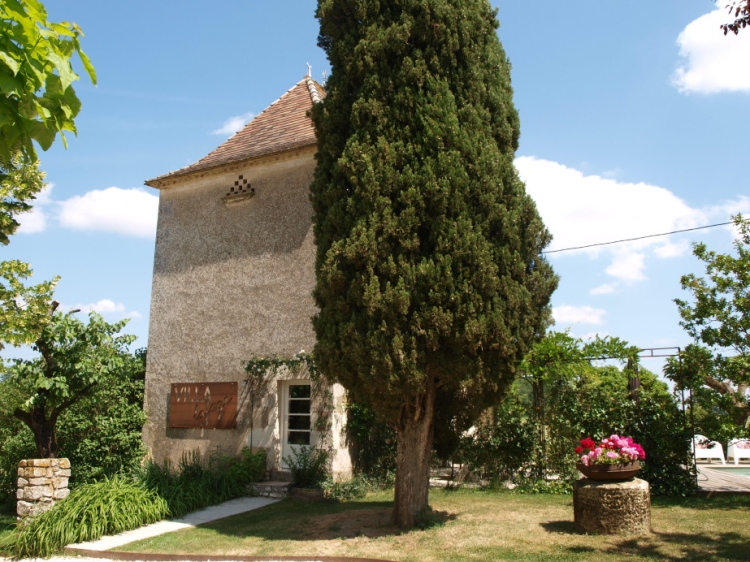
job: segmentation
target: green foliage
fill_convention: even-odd
[[[31,343],[37,338],[50,319],[49,312],[54,288],[60,277],[34,285],[28,286],[23,282],[32,276],[33,272],[29,264],[16,260],[0,261],[0,350],[7,344],[18,346]]]
[[[335,501],[350,501],[356,499],[364,498],[375,486],[369,481],[367,477],[361,474],[358,474],[349,480],[343,481],[335,481],[329,476],[321,485],[326,498]]]
[[[697,428],[713,439],[725,440],[748,434],[750,419],[750,223],[738,214],[733,221],[740,235],[733,244],[737,255],[721,254],[708,250],[704,243],[694,245],[693,254],[706,264],[706,279],[690,274],[681,277],[681,288],[690,292],[692,301],[675,299],[682,320],[680,324],[696,343],[688,346],[679,359],[669,360],[664,372],[680,390],[685,389],[693,392]]]
[[[36,449],[32,433],[16,418],[0,413],[0,509],[4,508],[11,512],[15,512],[18,461],[36,456]],[[0,385],[0,402],[4,398],[2,389]]]
[[[161,465],[149,461],[139,473],[139,479],[146,488],[153,491],[167,502],[170,517],[180,517],[195,510],[246,495],[248,484],[260,480],[265,469],[266,451],[262,450],[253,453],[244,449],[240,458],[232,458],[213,454],[204,460],[198,451],[183,455],[175,470],[168,462]]]
[[[222,457],[216,464],[218,469],[227,473],[227,477],[238,482],[245,487],[252,483],[258,482],[262,480],[264,476],[266,468],[267,452],[265,449],[260,449],[254,453],[248,448],[242,448],[239,459],[232,457]]]
[[[141,434],[146,415],[143,409],[146,350],[142,348],[126,358],[121,369],[111,375],[93,391],[92,395],[83,398],[62,414],[57,427],[57,437],[59,448],[59,455],[68,458],[74,468],[71,479],[71,485],[95,481],[105,476],[131,473],[137,470],[146,452]]]
[[[73,491],[65,501],[59,502],[49,511],[32,518],[19,525],[16,530],[0,548],[11,553],[14,559],[47,557],[60,552],[68,544],[94,540],[106,535],[116,534],[161,520],[167,515],[167,504],[155,492],[120,476],[84,485]]]
[[[695,490],[696,482],[689,456],[690,427],[675,397],[654,374],[642,369],[638,373],[641,383],[637,402],[629,395],[628,378],[636,373],[632,347],[617,338],[596,339],[586,344],[564,333],[552,333],[537,345],[524,362],[521,376],[514,385],[508,399],[494,410],[493,415],[483,418],[472,435],[463,440],[460,459],[467,462],[492,481],[513,481],[523,491],[550,491],[555,493],[565,489],[577,477],[575,448],[582,437],[590,436],[597,440],[615,433],[630,436],[644,447],[648,456],[641,475],[648,480],[655,495],[688,495]],[[612,365],[597,367],[591,365],[589,358],[618,357],[623,361],[631,358],[630,366],[622,370]]]
[[[465,425],[503,397],[524,354],[550,323],[549,300],[558,280],[541,252],[551,239],[513,164],[520,133],[518,115],[513,105],[509,63],[497,36],[497,16],[487,0],[428,0],[378,1],[319,0],[316,15],[320,23],[319,43],[332,65],[324,101],[313,106],[311,113],[318,140],[317,164],[311,189],[316,250],[316,286],[313,293],[319,312],[313,319],[316,341],[314,356],[323,375],[347,388],[350,400],[367,407],[396,430],[400,444],[411,451],[398,455],[395,518],[401,528],[412,525],[416,512],[427,508],[429,455],[435,431]]]
[[[529,467],[533,459],[537,428],[530,416],[528,409],[517,392],[512,392],[500,405],[496,407],[484,418],[479,421],[474,432],[463,437],[457,458],[478,470],[483,478],[488,479],[492,484],[514,480],[524,468]]]
[[[315,354],[321,372],[346,386],[353,400],[372,408],[384,420],[394,421],[423,393],[428,376],[440,380],[442,393],[468,395],[465,403],[478,412],[502,396],[518,362],[549,322],[548,300],[557,281],[541,252],[550,238],[512,163],[519,135],[518,118],[511,99],[509,64],[496,35],[497,20],[487,0],[351,3],[338,0],[320,0],[317,12],[321,27],[319,41],[332,65],[325,101],[311,110],[318,136],[318,163],[311,188],[317,248],[315,298],[321,312],[313,319],[317,338]]]
[[[45,175],[39,168],[38,161],[34,162],[27,161],[20,152],[13,154],[10,160],[4,163],[0,160],[0,244],[5,245],[9,244],[9,236],[15,234],[19,226],[16,215],[30,211],[31,207],[30,201],[34,200],[39,193],[45,186],[44,180]]]
[[[93,67],[80,46],[81,29],[73,22],[50,23],[47,19],[47,13],[42,3],[37,0],[3,0],[0,4],[0,108],[0,162],[9,162],[15,151],[20,149],[24,155],[33,160],[36,156],[33,140],[46,150],[50,147],[59,132],[65,145],[64,131],[76,132],[74,120],[80,110],[81,104],[71,84],[79,78],[72,68],[71,57],[77,54],[92,82],[96,84],[96,75]]]
[[[515,480],[515,486],[511,492],[515,494],[538,494],[561,495],[568,495],[572,494],[572,482],[568,479],[563,479],[541,480],[536,478],[521,476]]]
[[[347,439],[353,464],[354,471],[369,478],[381,481],[389,478],[396,469],[396,432],[386,423],[378,420],[372,410],[359,404],[349,403],[347,411]]]
[[[98,314],[90,312],[88,324],[83,322],[70,313],[65,314],[53,311],[50,321],[44,328],[32,347],[41,356],[31,359],[17,359],[8,370],[4,385],[19,399],[14,403],[6,404],[12,414],[32,429],[40,458],[56,456],[57,448],[55,428],[61,413],[85,397],[91,395],[97,386],[123,370],[129,359],[127,347],[136,337],[128,335],[118,335],[128,320],[109,324]]]
[[[56,426],[59,445],[58,456],[70,459],[74,468],[70,482],[71,488],[116,474],[133,473],[139,466],[145,452],[141,437],[141,429],[146,417],[142,409],[145,368],[145,350],[138,350],[125,361],[122,370],[111,374],[103,384],[98,385],[93,395],[82,399],[62,413]],[[13,412],[8,403],[18,403],[20,398],[12,396],[16,388],[4,382],[0,382],[0,504],[15,502],[16,467],[19,460],[36,457],[38,453],[31,430],[8,412]]]
[[[291,455],[283,458],[284,462],[288,466],[292,476],[293,486],[300,488],[321,488],[329,475],[329,452],[323,449],[306,446],[300,446],[294,448]]]

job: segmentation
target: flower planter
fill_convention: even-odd
[[[641,470],[640,462],[638,460],[627,463],[613,464],[594,464],[587,466],[582,463],[577,463],[576,468],[588,479],[602,481],[611,481],[626,480],[636,475]]]

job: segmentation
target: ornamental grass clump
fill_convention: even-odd
[[[583,465],[588,466],[596,464],[624,464],[639,460],[645,460],[646,454],[642,446],[634,442],[632,438],[628,437],[622,437],[614,434],[609,437],[604,439],[597,445],[595,441],[589,437],[585,438],[580,441],[580,446],[575,449],[575,452],[581,456],[580,461]]]
[[[0,547],[4,551],[10,553],[14,559],[31,558],[47,558],[62,551],[66,545],[98,539],[103,536],[116,534],[159,521],[167,515],[168,504],[153,491],[120,475],[94,483],[82,485],[73,491],[68,498],[57,503],[52,509],[37,516],[24,520]]]

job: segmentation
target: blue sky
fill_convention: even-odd
[[[513,66],[512,78],[522,126],[517,166],[555,239],[550,250],[725,222],[733,212],[750,212],[747,172],[750,87],[750,31],[725,38],[717,27],[728,16],[708,0],[575,0],[571,2],[510,0],[499,2],[500,36]],[[84,29],[83,46],[97,69],[100,83],[95,88],[83,79],[75,86],[83,103],[76,137],[70,137],[67,151],[59,142],[40,157],[50,186],[31,213],[22,217],[22,230],[3,251],[3,259],[18,258],[33,264],[36,280],[61,275],[56,297],[66,306],[100,310],[109,321],[132,316],[127,331],[139,336],[137,346],[146,346],[158,192],[143,186],[144,181],[194,162],[226,139],[237,127],[265,108],[305,75],[309,62],[318,81],[329,66],[316,41],[315,1],[223,0],[211,3],[183,0],[108,2],[89,0],[46,0],[51,21],[74,20]],[[690,342],[679,326],[673,298],[680,297],[679,275],[703,268],[690,252],[690,244],[700,239],[718,251],[730,251],[732,234],[728,228],[713,229],[584,251],[560,252],[549,256],[562,281],[552,300],[558,328],[586,338],[596,333],[618,336],[642,347],[679,346]]]

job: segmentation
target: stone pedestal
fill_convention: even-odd
[[[639,535],[651,533],[651,512],[649,482],[636,478],[619,482],[603,482],[584,478],[575,482],[573,489],[574,519],[577,528],[583,532],[605,534]]]
[[[19,517],[24,517],[37,514],[50,509],[59,500],[63,499],[69,495],[68,483],[71,472],[70,461],[66,458],[38,459],[21,460],[18,465],[17,496],[17,513]]]

